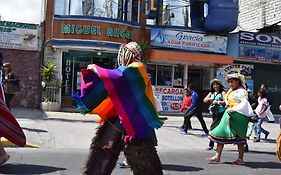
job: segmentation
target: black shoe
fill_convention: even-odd
[[[192,126],[188,126],[188,129],[192,130]]]
[[[266,135],[265,133],[265,141],[267,139],[269,134],[271,133],[269,131]]]
[[[260,140],[255,140],[252,142],[260,142]]]
[[[266,123],[276,123],[273,121],[269,121]]]

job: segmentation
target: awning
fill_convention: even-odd
[[[229,56],[213,54],[208,54],[194,53],[170,51],[153,49],[150,51],[149,55],[150,60],[165,60],[184,61],[201,62],[205,63],[222,64],[232,64],[233,62],[233,58],[229,57]]]

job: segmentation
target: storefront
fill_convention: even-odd
[[[275,113],[280,113],[278,107],[281,103],[281,84],[280,80],[281,74],[281,36],[277,35],[258,33],[246,32],[242,31],[235,34],[230,34],[229,38],[227,54],[235,59],[234,63],[237,65],[247,65],[253,68],[252,74],[253,84],[252,89],[255,93],[257,91],[261,84],[265,84],[268,86],[268,90],[273,94],[273,99],[274,103],[271,109]],[[248,72],[246,68],[244,72],[243,74]]]
[[[62,84],[60,92],[57,96],[63,110],[67,110],[69,108],[73,108],[73,104],[71,96],[73,92],[80,92],[80,72],[82,68],[86,68],[90,64],[96,64],[105,68],[113,68],[115,67],[118,50],[120,45],[132,41],[140,41],[141,39],[149,39],[149,32],[142,28],[140,22],[142,18],[139,12],[139,4],[134,1],[118,1],[106,2],[109,6],[103,6],[103,1],[76,1],[56,0],[52,0],[47,3],[46,12],[47,16],[46,20],[45,43],[45,61],[50,60],[56,63],[58,70],[58,77]],[[125,3],[129,3],[130,9],[124,14],[122,13],[125,7]],[[123,3],[122,7],[116,8],[115,4]],[[98,9],[88,7],[94,6],[100,8]]]
[[[163,88],[173,88],[167,91],[171,92],[168,96],[174,96],[175,101],[170,102],[167,108],[164,108],[164,112],[168,112],[177,113],[182,101],[182,94],[174,93],[172,92],[181,92],[186,87],[188,83],[193,83],[200,96],[200,100],[204,98],[210,88],[210,80],[216,76],[216,69],[221,65],[232,64],[233,60],[231,57],[226,56],[226,50],[227,38],[222,36],[208,35],[201,33],[196,33],[180,29],[175,29],[151,28],[151,43],[152,49],[149,56],[150,60],[148,63],[147,68],[151,76],[152,83],[155,90]],[[163,91],[160,98],[163,106],[167,106],[166,98],[168,94]],[[181,94],[181,98],[177,97]],[[178,90],[179,87],[182,90]],[[155,93],[159,93],[156,90]]]

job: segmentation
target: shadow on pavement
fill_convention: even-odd
[[[44,111],[38,109],[26,108],[12,108],[12,112],[15,117],[21,119],[42,119],[48,116],[46,114]]]
[[[270,169],[281,169],[281,163],[276,162],[272,162],[272,161],[270,162],[245,162],[245,166],[253,169],[258,169],[260,168],[265,169],[263,168]]]
[[[188,166],[179,165],[167,164],[162,164],[163,170],[172,171],[177,171],[181,172],[188,171],[199,171],[203,170],[203,168]]]
[[[51,173],[53,172],[67,170],[64,168],[54,167],[41,165],[23,164],[6,164],[5,166],[1,167],[0,172],[2,174],[15,174],[20,175],[37,174],[44,174]]]
[[[276,139],[267,139],[262,142],[269,143],[274,143],[275,144],[276,143]]]
[[[57,121],[66,122],[71,122],[75,123],[75,122],[90,123],[98,123],[94,120],[83,120],[71,119],[57,118],[45,118],[41,120]]]
[[[49,131],[45,130],[39,129],[34,129],[23,127],[21,128],[24,130],[26,130],[32,132],[44,132],[45,133]]]
[[[249,153],[260,154],[275,155],[277,154],[274,152],[260,151],[253,150],[249,150],[248,154]],[[237,152],[237,151],[236,150],[236,152]]]

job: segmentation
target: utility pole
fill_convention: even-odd
[[[140,0],[140,16],[139,20],[141,27],[141,32],[140,36],[146,37],[145,36],[145,31],[146,23],[145,8],[145,0]]]

